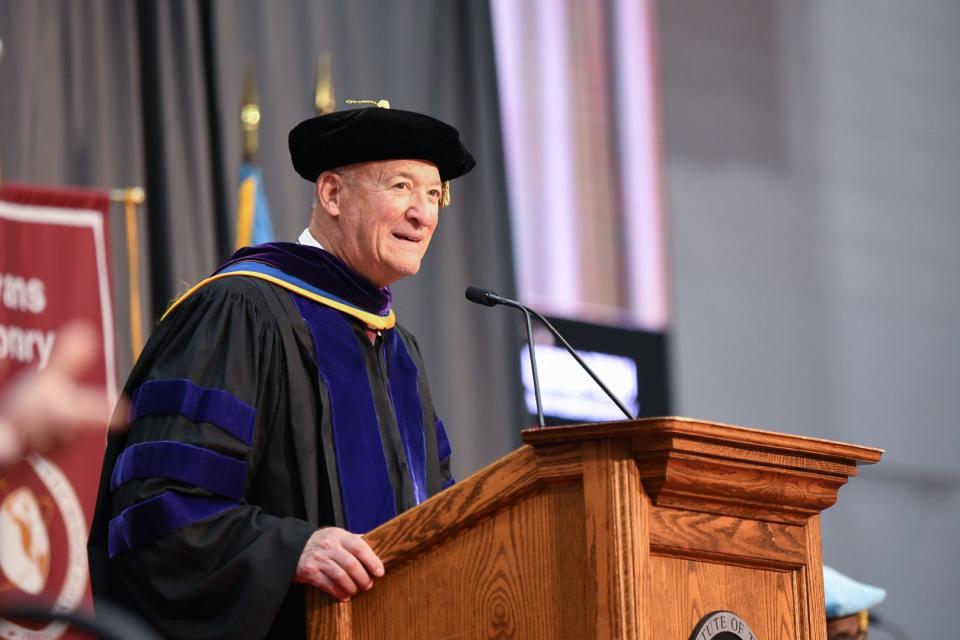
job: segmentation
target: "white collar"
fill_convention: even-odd
[[[316,247],[314,248],[324,249],[324,248],[309,231],[309,228],[306,228],[300,235],[298,239],[298,243],[302,245]]]

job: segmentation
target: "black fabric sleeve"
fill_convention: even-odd
[[[110,597],[139,612],[168,638],[256,638],[265,636],[289,591],[301,551],[315,528],[290,506],[278,510],[249,502],[246,495],[259,470],[265,467],[282,468],[291,462],[284,459],[289,447],[272,444],[287,428],[290,410],[283,402],[289,372],[278,326],[255,284],[236,276],[212,282],[182,303],[156,330],[128,382],[127,394],[132,394],[147,381],[188,380],[198,387],[222,392],[255,409],[253,439],[249,445],[217,424],[218,419],[195,421],[181,415],[146,415],[134,421],[123,438],[112,443],[104,467],[97,517],[91,539],[91,564],[106,562]],[[168,491],[185,496],[218,496],[191,483],[156,477],[138,478],[112,491],[106,485],[112,465],[123,448],[139,443],[173,441],[206,449],[247,463],[244,498],[227,510],[104,559],[107,520],[127,509]],[[275,491],[290,493],[290,487],[277,487]]]

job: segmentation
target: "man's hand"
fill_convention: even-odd
[[[373,586],[373,577],[380,578],[385,574],[383,564],[362,537],[337,527],[328,527],[317,531],[309,538],[298,562],[294,582],[314,585],[340,601],[346,601],[361,591],[366,591]]]

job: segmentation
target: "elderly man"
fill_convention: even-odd
[[[468,172],[475,164],[455,129],[428,116],[397,110],[370,108],[335,113],[305,121],[291,131],[289,141],[295,170],[314,185],[315,207],[299,243],[274,243],[245,248],[172,305],[152,335],[127,384],[131,423],[128,433],[112,438],[107,451],[89,549],[94,592],[141,614],[167,636],[182,638],[304,637],[303,584],[315,586],[342,600],[368,589],[385,568],[360,535],[451,484],[449,443],[433,407],[417,341],[394,322],[389,284],[416,273],[437,225],[445,182]]]

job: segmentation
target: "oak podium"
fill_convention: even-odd
[[[364,536],[384,562],[388,573],[369,591],[343,604],[314,589],[308,592],[308,638],[341,640],[475,638],[688,640],[693,637],[750,638],[748,627],[757,640],[825,640],[824,607],[819,513],[836,502],[838,491],[861,463],[877,463],[882,450],[681,418],[658,418],[525,431],[521,448]],[[733,612],[714,618],[711,628],[695,633],[698,624],[715,611]]]

